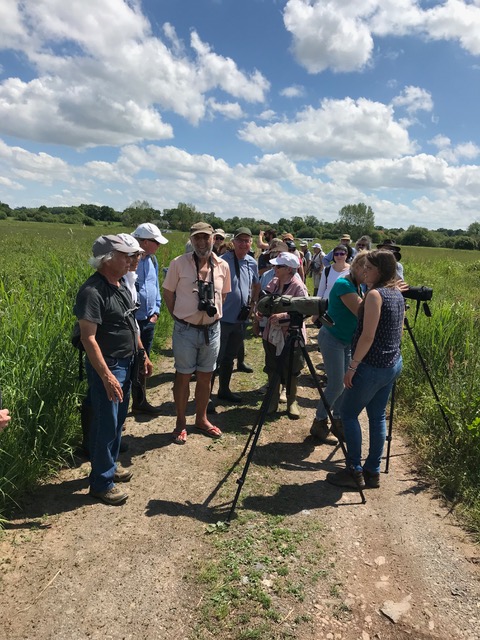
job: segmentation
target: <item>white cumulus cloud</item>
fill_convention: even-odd
[[[409,138],[408,132],[402,124],[394,120],[392,107],[365,99],[354,100],[348,97],[343,100],[324,99],[318,109],[309,107],[298,113],[295,121],[274,123],[262,127],[250,121],[239,133],[242,139],[256,145],[265,151],[282,151],[296,158],[319,158],[352,159],[375,157],[392,157],[410,153],[415,150],[415,145]]]

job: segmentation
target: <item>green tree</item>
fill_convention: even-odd
[[[400,238],[400,244],[410,246],[422,246],[431,247],[438,246],[433,232],[430,231],[426,228],[411,225]]]
[[[148,201],[143,201],[137,200],[124,210],[121,216],[121,220],[124,225],[135,227],[146,222],[152,222],[155,217],[159,217],[160,213],[152,207]],[[91,213],[87,214],[92,217]]]
[[[480,222],[478,221],[474,221],[476,222],[471,223],[468,228],[467,231],[467,235],[470,236],[474,237],[478,239],[480,238]]]
[[[371,207],[361,203],[346,205],[339,212],[339,217],[336,222],[339,229],[340,233],[349,233],[354,240],[363,235],[372,235],[375,226],[374,213]]]

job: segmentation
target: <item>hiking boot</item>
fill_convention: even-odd
[[[344,442],[345,440],[345,436],[343,424],[340,418],[332,418],[331,429],[332,434],[340,441]]]
[[[329,437],[330,431],[328,425],[328,421],[326,418],[319,420],[314,418],[310,431],[311,436],[323,443],[333,445],[337,444],[337,440],[333,437]]]
[[[363,470],[363,474],[365,482],[366,487],[369,488],[379,488],[380,486],[380,474],[378,473],[373,473],[364,468]]]
[[[211,399],[208,401],[207,410],[207,414],[216,414],[216,407],[212,400]]]
[[[114,474],[114,481],[117,482],[129,482],[133,476],[133,472],[129,469],[127,469],[123,468],[117,461],[117,466],[116,470]]]
[[[243,362],[237,364],[237,372],[252,373],[254,372],[253,368],[247,365]]]
[[[236,404],[238,404],[242,402],[242,398],[239,394],[233,393],[230,389],[220,390],[220,388],[217,394],[217,398],[220,400],[224,400],[231,403]]]
[[[349,467],[341,470],[341,471],[334,473],[328,473],[326,477],[327,482],[333,485],[342,487],[356,489],[354,490],[364,489],[366,485],[362,470],[357,472],[353,467]]]
[[[287,409],[288,417],[293,420],[296,420],[300,418],[300,410],[297,402],[294,398],[292,401],[291,397],[289,397],[287,405]]]
[[[89,495],[102,501],[106,504],[111,505],[118,505],[124,502],[128,498],[128,494],[123,492],[118,487],[114,486],[107,491],[103,492],[94,492],[91,488],[90,490]]]

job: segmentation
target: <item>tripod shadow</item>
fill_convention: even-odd
[[[322,480],[318,480],[311,483],[281,485],[276,493],[271,496],[248,496],[243,499],[242,504],[243,508],[250,510],[272,515],[293,515],[303,512],[329,507],[347,506],[362,503],[357,493],[352,493],[352,501],[347,502],[343,501],[338,505],[345,491]]]

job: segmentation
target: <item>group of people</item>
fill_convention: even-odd
[[[331,432],[346,441],[348,453],[346,470],[335,480],[361,486],[367,476],[372,487],[378,471],[385,432],[385,407],[392,384],[401,369],[400,342],[404,300],[396,284],[397,261],[392,250],[366,251],[363,246],[349,251],[349,238],[343,235],[328,264],[319,244],[314,245],[312,255],[304,245],[298,252],[291,235],[261,234],[257,243],[263,252],[258,264],[252,252],[253,235],[247,227],[236,229],[228,250],[219,255],[226,233],[200,221],[191,227],[187,251],[170,262],[163,283],[163,301],[174,322],[172,343],[175,371],[174,394],[176,422],[171,441],[185,445],[188,436],[186,412],[192,377],[195,373],[195,429],[207,436],[218,439],[223,433],[208,417],[216,411],[212,398],[213,381],[218,377],[217,403],[241,403],[242,397],[230,389],[234,361],[243,362],[245,329],[252,319],[254,333],[262,338],[265,355],[265,369],[272,391],[268,413],[275,413],[283,398],[290,419],[302,417],[297,401],[297,381],[304,364],[301,352],[294,353],[291,380],[287,381],[288,362],[276,376],[289,325],[289,314],[277,313],[265,318],[255,309],[261,290],[271,294],[307,296],[305,277],[330,269],[323,295],[328,291],[329,311],[336,323],[332,328],[321,327],[319,338],[328,378],[326,396],[334,417]],[[160,412],[146,400],[146,379],[153,373],[150,351],[162,301],[155,252],[167,240],[153,223],[144,223],[131,234],[104,235],[95,240],[90,261],[96,272],[79,288],[74,308],[86,357],[88,415],[85,424],[91,468],[90,495],[108,504],[122,504],[129,496],[117,484],[131,480],[132,472],[118,463],[123,425],[127,414],[131,387],[134,411]],[[332,442],[326,409],[320,405],[310,433],[320,442]],[[358,415],[365,406],[370,420],[370,451],[365,464],[361,466],[361,439]]]

